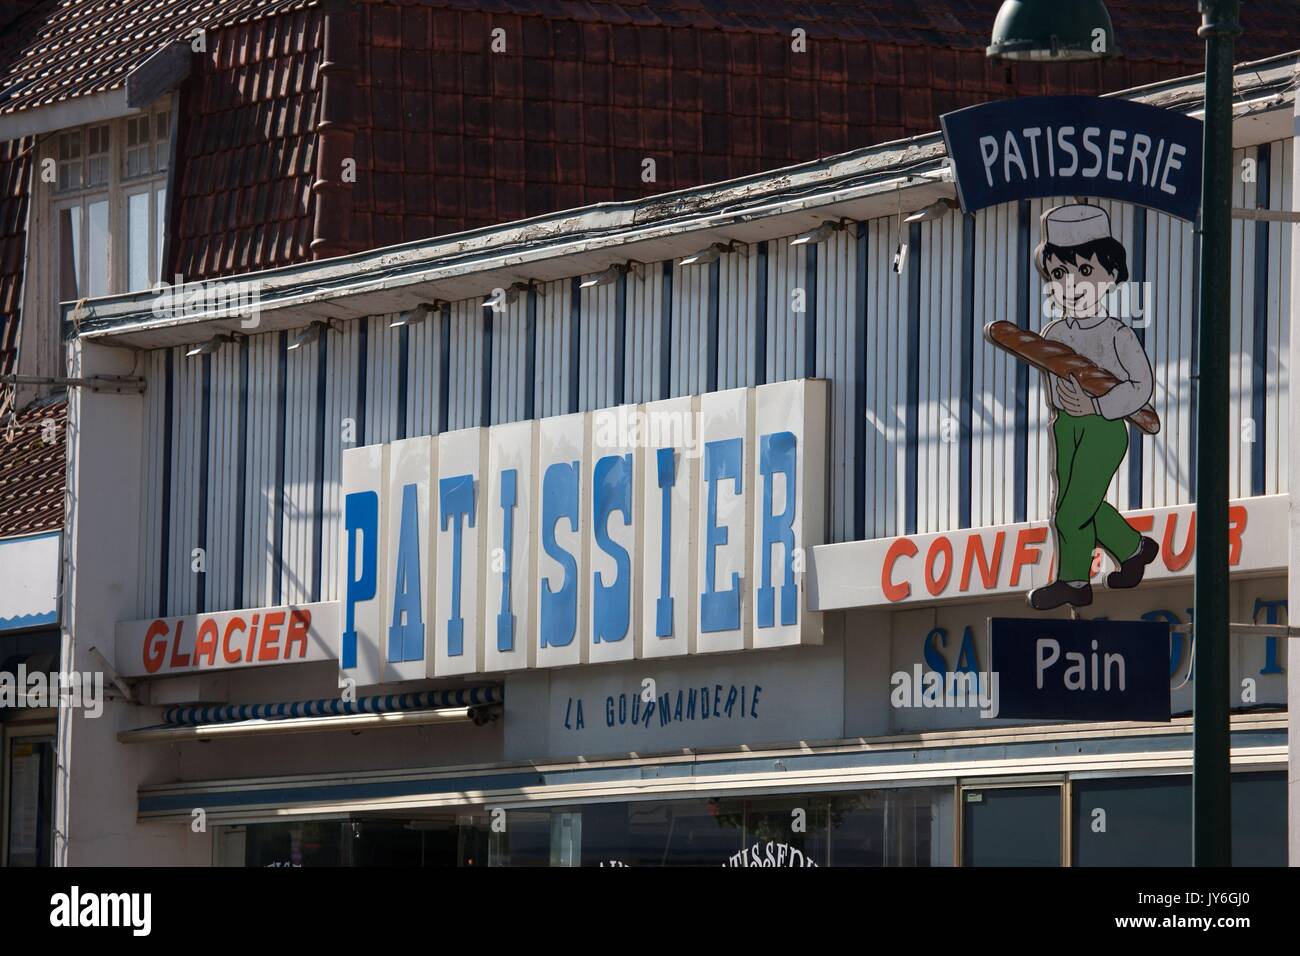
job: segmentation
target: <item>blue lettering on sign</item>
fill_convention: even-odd
[[[468,474],[441,479],[439,483],[441,524],[442,531],[451,530],[453,535],[451,590],[451,607],[447,625],[447,656],[461,656],[464,651],[464,622],[461,611],[462,553],[462,539],[464,525],[467,518],[469,527],[475,527],[475,497],[473,476]]]
[[[500,610],[497,619],[497,648],[500,653],[514,650],[514,616],[512,612],[512,584],[514,515],[517,502],[518,469],[508,469],[501,472],[501,486],[500,503],[503,513],[503,560]]]
[[[1261,598],[1256,598],[1252,614],[1252,619],[1255,623],[1259,623],[1258,618],[1261,610],[1265,610],[1265,624],[1280,624],[1279,611],[1286,609],[1287,603],[1286,599],[1267,601]],[[1267,636],[1266,642],[1264,667],[1260,670],[1260,674],[1282,674],[1284,670],[1280,665],[1278,657],[1278,640],[1276,636]]]
[[[576,635],[577,619],[577,565],[574,556],[558,544],[555,533],[556,525],[561,518],[567,518],[571,529],[576,533],[579,525],[579,461],[568,463],[557,463],[549,466],[543,476],[542,499],[542,546],[547,555],[562,566],[564,573],[563,582],[558,590],[552,590],[549,576],[543,579],[540,595],[539,622],[540,647],[562,647],[570,645]]]
[[[941,650],[947,644],[947,630],[942,627],[934,627],[928,632],[923,641],[923,657],[927,665],[942,677],[946,677],[948,670],[947,662]],[[954,668],[955,672],[967,673],[973,676],[975,689],[978,694],[980,677],[978,658],[973,630],[970,625],[966,625],[963,632],[962,642],[959,648]]]
[[[418,485],[413,483],[402,486],[402,507],[394,579],[393,609],[389,635],[387,659],[389,663],[423,660],[425,631],[422,613]]]
[[[658,486],[661,490],[662,504],[661,542],[660,547],[660,593],[656,601],[656,636],[660,638],[672,637],[673,613],[673,598],[671,594],[672,491],[676,481],[675,454],[672,448],[657,449]]]
[[[728,527],[718,527],[717,518],[718,484],[725,479],[733,480],[736,495],[743,493],[742,465],[743,457],[743,442],[739,437],[705,443],[705,481],[707,485],[707,520],[705,534],[705,589],[701,597],[701,631],[708,632],[736,630],[740,627],[741,607],[740,573],[732,571],[731,588],[721,591],[716,590],[716,549],[728,543]]]
[[[596,461],[593,477],[593,511],[595,540],[598,547],[615,560],[616,576],[612,584],[605,584],[603,573],[594,573],[593,610],[593,643],[622,641],[628,633],[631,613],[631,559],[626,549],[609,536],[608,521],[614,512],[621,512],[625,526],[630,526],[632,519],[632,454],[607,456]]]
[[[1019,97],[961,109],[941,116],[941,125],[952,162],[962,209],[968,212],[1014,200],[1066,196],[1102,197],[1146,206],[1192,222],[1200,208],[1203,123],[1181,113],[1129,100],[1082,96]]]
[[[357,653],[358,637],[355,626],[355,608],[358,603],[375,599],[377,588],[379,498],[375,491],[362,491],[346,495],[344,503],[344,526],[348,537],[347,558],[347,580],[345,610],[345,625],[341,640],[340,663],[342,669],[357,667]]]
[[[787,626],[796,624],[798,619],[798,602],[794,566],[795,539],[793,527],[795,518],[797,439],[791,432],[785,431],[763,436],[760,440],[760,472],[764,478],[761,533],[762,551],[760,583],[757,598],[757,627],[762,628],[774,627],[775,590],[773,586],[772,563],[773,548],[778,544],[782,545],[784,570],[781,591],[781,625]],[[786,500],[783,512],[778,515],[773,513],[775,477],[778,473],[784,475]]]

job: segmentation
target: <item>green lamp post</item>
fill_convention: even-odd
[[[1197,33],[1206,40],[1205,107],[1199,274],[1197,443],[1200,450],[1195,471],[1197,507],[1194,598],[1195,602],[1193,757],[1193,857],[1196,866],[1228,866],[1231,862],[1229,734],[1228,479],[1230,335],[1232,90],[1234,37],[1240,34],[1239,0],[1198,0],[1203,22]],[[1103,0],[1005,0],[997,15],[987,55],[996,59],[1053,63],[1106,58],[1116,55],[1112,24]]]

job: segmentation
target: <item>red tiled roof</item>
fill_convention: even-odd
[[[354,6],[357,71],[349,133],[357,179],[343,199],[344,222],[317,221],[343,249],[363,250],[604,201],[621,200],[750,174],[936,129],[942,112],[997,98],[1035,93],[1094,93],[1127,88],[1200,71],[1203,53],[1195,7],[1184,0],[1108,0],[1123,57],[1105,64],[996,66],[983,55],[997,5],[995,0],[575,0],[369,0]],[[321,11],[295,16],[271,42],[269,23],[223,31],[197,73],[185,125],[174,269],[196,279],[310,259],[315,201],[311,188],[321,83]],[[1258,0],[1246,8],[1238,61],[1286,52],[1300,36],[1300,5],[1286,0]],[[807,32],[807,53],[791,50],[791,30]],[[491,30],[505,30],[506,51],[491,52]],[[642,181],[644,159],[655,159],[655,180]]]
[[[0,375],[15,372],[18,328],[19,324],[25,253],[27,206],[27,187],[31,156],[27,151],[30,139],[0,143]],[[10,390],[0,387],[0,416],[7,412]]]
[[[65,484],[65,439],[67,412],[67,401],[32,405],[18,415],[12,439],[8,437],[8,415],[0,420],[0,538],[19,536],[61,529],[63,525]]]
[[[208,30],[306,7],[315,0],[123,0],[114,3],[101,0],[51,0],[38,4],[8,3],[5,8],[31,8],[24,23],[29,33],[16,56],[6,60],[0,73],[0,113],[10,113],[122,87],[129,72],[165,43],[201,27]]]

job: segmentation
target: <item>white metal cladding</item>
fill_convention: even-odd
[[[621,373],[625,402],[660,399],[667,337],[668,396],[739,386],[806,375],[807,317],[815,318],[815,373],[832,382],[829,538],[842,541],[856,535],[855,500],[862,495],[867,538],[904,533],[913,515],[918,533],[957,528],[968,503],[971,526],[1012,522],[1047,517],[1050,504],[1047,410],[1036,372],[1018,396],[1016,364],[981,338],[984,324],[1001,319],[1043,326],[1041,280],[1023,254],[1037,246],[1044,200],[985,209],[973,217],[971,250],[960,214],[902,230],[910,249],[901,275],[891,268],[901,228],[893,216],[851,225],[817,246],[814,285],[808,286],[808,249],[779,239],[723,255],[716,265],[671,266],[671,301],[664,303],[666,263],[652,263],[626,277],[624,365],[615,367],[618,283],[574,293],[571,280],[551,282],[491,315],[491,422],[518,421],[527,415],[530,298],[535,317],[532,414],[542,417],[612,404]],[[195,611],[199,596],[191,549],[199,546],[201,500],[207,507],[205,607],[209,610],[338,597],[339,459],[344,443],[376,443],[480,423],[487,344],[479,296],[400,329],[382,315],[324,333],[326,379],[318,382],[321,343],[286,352],[287,335],[264,333],[211,355],[206,478],[197,474],[203,454],[202,359],[160,349],[145,358],[140,615]],[[1146,278],[1144,344],[1154,367],[1162,434],[1139,440],[1141,488],[1129,488],[1130,464],[1122,465],[1110,494],[1116,506],[1153,508],[1191,501],[1194,247],[1191,226],[1158,213],[1104,202],[1129,253],[1132,279]],[[1234,223],[1233,413],[1248,437],[1231,454],[1233,496],[1286,491],[1290,226]],[[1265,165],[1257,148],[1236,153],[1267,168],[1268,208],[1290,208],[1292,142],[1269,145]],[[1266,302],[1255,299],[1260,234],[1267,236]],[[1249,180],[1238,183],[1233,205],[1256,206],[1263,192]],[[864,418],[863,489],[856,489],[858,414]],[[962,370],[963,309],[971,310],[969,372]],[[960,430],[966,375],[970,383],[970,431]],[[717,314],[716,369],[709,370],[710,323]],[[1264,382],[1256,381],[1256,340],[1263,342]],[[860,409],[856,376],[859,353],[866,364]],[[168,362],[172,377],[171,429],[165,400]],[[1017,489],[1016,461],[1027,467]]]
[[[620,306],[618,295],[622,288],[619,282],[579,290],[579,322],[578,411],[585,411],[608,407],[616,404],[615,377],[616,339]]]
[[[669,397],[698,394],[707,390],[706,360],[708,351],[708,332],[710,301],[709,289],[712,264],[699,263],[675,268],[672,306],[670,355],[671,359]]]
[[[755,385],[755,362],[757,311],[756,295],[759,255],[757,246],[749,246],[745,252],[722,255],[718,264],[717,388],[725,389]]]
[[[859,413],[857,408],[858,358],[862,337],[862,316],[859,305],[858,272],[859,239],[854,225],[834,234],[817,248],[818,265],[814,297],[817,327],[815,374],[832,382],[829,398],[829,423],[828,518],[827,534],[832,542],[854,539],[856,436]]]
[[[806,247],[791,246],[788,238],[768,242],[768,287],[767,302],[768,318],[767,382],[775,382],[803,377],[806,369],[804,354],[805,329],[803,320],[806,316],[807,294]]]
[[[490,411],[490,420],[492,424],[522,420],[526,417],[528,376],[527,365],[529,323],[529,296],[523,293],[514,302],[504,303],[501,311],[492,313],[492,377],[491,381],[492,407]],[[433,429],[410,432],[411,435],[433,434],[437,431],[435,420]]]
[[[663,263],[647,264],[643,276],[631,271],[628,276],[627,291],[625,370],[625,400],[630,403],[650,402],[661,398],[661,379],[663,296],[664,273],[667,266]]]
[[[568,385],[571,363],[571,283],[565,280],[546,283],[539,296],[536,307],[538,315],[535,396],[535,413],[537,417],[546,417],[570,413]]]
[[[868,223],[867,238],[869,254],[866,281],[866,364],[869,371],[866,393],[866,538],[892,536],[904,531],[907,394],[907,326],[909,290],[906,277],[893,272],[892,255],[899,241],[898,222],[893,218],[882,218]],[[837,524],[836,515],[832,514],[832,528]]]

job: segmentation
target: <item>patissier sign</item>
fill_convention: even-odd
[[[361,685],[437,677],[821,643],[821,618],[807,608],[803,584],[804,556],[824,535],[827,382],[803,380],[410,439],[343,452],[343,499],[341,671]]]

